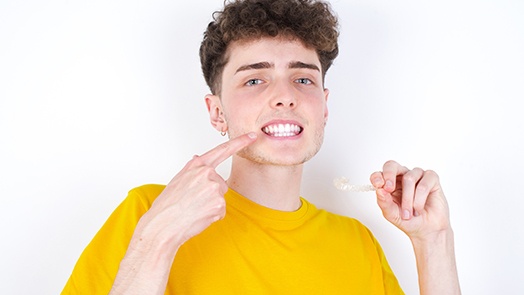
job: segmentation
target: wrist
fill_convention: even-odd
[[[410,237],[412,244],[415,249],[426,250],[437,247],[448,247],[454,245],[454,235],[453,231],[451,227],[442,230],[430,233],[423,235]]]
[[[154,219],[150,219],[148,214],[146,213],[139,221],[136,227],[129,245],[128,249],[138,253],[143,256],[154,260],[158,259],[162,261],[173,259],[178,249],[183,243],[181,230],[175,230],[162,224],[158,224]]]

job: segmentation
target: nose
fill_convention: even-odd
[[[275,85],[272,95],[271,103],[272,107],[277,108],[292,108],[296,107],[297,103],[296,94],[294,89],[292,85],[288,85],[285,83],[279,83],[279,85]]]

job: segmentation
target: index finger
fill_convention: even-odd
[[[205,163],[215,168],[221,163],[231,156],[252,143],[256,140],[257,136],[255,132],[251,132],[246,134],[242,135],[223,143],[210,150],[201,156],[200,155],[200,159]]]
[[[396,189],[396,182],[397,176],[402,175],[409,171],[409,169],[404,166],[402,166],[396,162],[391,160],[385,163],[383,167],[383,172],[382,172],[385,183],[384,188],[387,191],[391,193],[392,192]]]

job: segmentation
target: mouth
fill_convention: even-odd
[[[299,135],[303,130],[304,129],[300,126],[296,124],[288,123],[281,123],[277,124],[271,124],[266,126],[262,128],[262,131],[266,134],[273,137],[291,137]]]

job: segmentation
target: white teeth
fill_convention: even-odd
[[[301,131],[301,127],[297,125],[288,123],[286,124],[280,124],[270,125],[263,128],[263,130],[266,134],[277,137],[286,137],[298,135]]]

